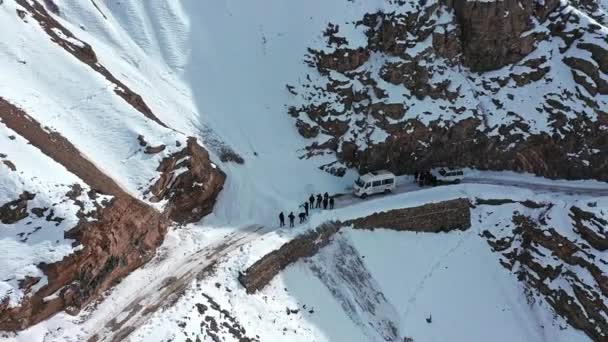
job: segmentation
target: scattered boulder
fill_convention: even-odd
[[[28,201],[29,201],[35,198],[35,194],[30,193],[27,191],[25,191],[21,194],[20,194],[18,199],[8,202],[0,206],[0,221],[4,224],[13,224],[29,216],[28,210]]]

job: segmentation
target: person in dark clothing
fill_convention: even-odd
[[[311,194],[311,196],[309,198],[310,207],[311,209],[314,208],[315,200],[315,198],[313,194]]]
[[[323,199],[321,195],[322,194],[318,194],[316,198],[316,208],[321,208],[322,199]]]
[[[280,227],[283,227],[285,224],[285,219],[283,211],[282,213],[281,211],[279,215]]]
[[[306,221],[306,214],[303,212],[298,215],[300,220],[299,223],[302,223]]]
[[[323,201],[323,209],[327,209],[328,205],[328,198],[324,198]]]
[[[309,204],[310,203],[306,202],[304,204],[305,214],[307,218],[309,215]]]
[[[417,169],[414,173],[414,183],[418,183],[418,181],[419,173]]]
[[[330,209],[334,209],[334,198],[333,196],[329,198],[329,205]]]
[[[288,217],[290,221],[290,227],[294,227],[294,221],[295,217],[293,213],[294,212],[290,212],[289,216]]]
[[[324,199],[328,200],[329,196],[329,195],[326,191],[324,194]]]

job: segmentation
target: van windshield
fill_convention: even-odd
[[[355,182],[356,185],[360,187],[364,187],[365,183],[360,179],[362,178],[358,178]]]

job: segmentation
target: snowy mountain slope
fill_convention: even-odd
[[[77,215],[87,215],[96,210],[108,197],[103,195],[90,198],[85,194],[91,189],[87,184],[32,146],[14,132],[4,126],[0,126],[2,145],[2,174],[0,181],[0,201],[3,205],[1,211],[6,212],[12,211],[14,215],[3,215],[2,222],[3,228],[0,232],[0,249],[3,253],[0,269],[1,280],[0,289],[1,296],[7,299],[10,306],[16,306],[24,296],[23,289],[19,286],[20,282],[28,282],[28,278],[41,277],[32,289],[33,292],[47,284],[46,276],[35,265],[44,262],[49,264],[57,261],[83,247],[78,245],[73,245],[74,240],[65,237],[64,232],[74,226],[78,219]],[[35,214],[25,220],[21,220],[27,215],[28,206]],[[82,190],[80,194],[76,192],[78,188]]]
[[[575,3],[550,1],[536,7],[530,2],[520,6],[517,1],[477,2],[456,1],[449,4],[431,1],[423,4],[411,2],[378,11],[371,11],[353,20],[345,21],[337,18],[323,31],[324,35],[303,57],[312,68],[287,84],[294,96],[289,113],[294,119],[300,134],[310,140],[305,157],[334,154],[336,162],[325,166],[329,172],[342,174],[347,166],[363,170],[387,168],[400,173],[444,163],[492,169],[513,169],[556,178],[605,178],[606,125],[608,45],[608,28],[576,7]]]
[[[99,339],[130,336],[133,340],[212,339],[214,335],[229,339],[274,340],[381,340],[399,335],[439,341],[454,334],[461,341],[471,337],[464,327],[469,327],[478,339],[499,338],[480,326],[517,331],[521,340],[588,340],[558,317],[554,321],[544,298],[531,308],[523,302],[526,293],[513,275],[500,268],[499,255],[491,253],[478,225],[468,233],[425,238],[406,233],[374,235],[348,230],[345,237],[308,263],[295,264],[261,294],[247,296],[236,280],[239,270],[306,229],[342,214],[342,218],[408,204],[391,198],[360,204],[344,211],[317,215],[307,226],[289,232],[281,230],[261,236],[246,234],[244,240],[256,240],[242,248],[224,232],[246,232],[251,225],[273,231],[278,210],[295,210],[310,193],[345,191],[356,173],[350,170],[340,179],[318,169],[337,160],[331,149],[307,149],[311,141],[299,136],[288,106],[309,104],[310,86],[328,86],[328,79],[352,84],[354,92],[373,88],[362,75],[350,80],[334,70],[328,76],[311,69],[303,58],[311,47],[327,53],[324,32],[329,23],[340,23],[339,36],[347,37],[352,50],[369,43],[362,27],[351,24],[369,13],[410,13],[416,9],[416,2],[368,1],[270,1],[263,4],[235,1],[44,1],[48,14],[42,22],[26,5],[36,1],[4,0],[0,7],[0,29],[10,34],[0,40],[0,96],[39,122],[44,130],[64,137],[100,174],[119,185],[119,193],[154,219],[140,221],[137,214],[120,224],[101,218],[87,226],[93,240],[106,242],[105,228],[112,227],[111,252],[133,262],[128,269],[114,268],[114,254],[95,259],[100,275],[108,270],[116,280],[153,257],[168,224],[157,217],[184,188],[169,188],[162,196],[148,192],[153,185],[175,185],[177,178],[196,169],[179,157],[191,135],[209,150],[211,161],[202,159],[208,169],[221,168],[228,176],[213,212],[205,219],[172,231],[151,264],[133,274],[107,294],[107,301],[92,305],[76,317],[60,314],[19,334],[1,336],[24,341],[81,340],[96,334]],[[412,104],[404,115],[430,125],[444,106],[457,108],[440,115],[444,125],[474,117],[495,129],[483,134],[503,136],[496,124],[511,124],[514,136],[550,131],[566,135],[571,126],[555,128],[545,114],[533,112],[522,118],[507,112],[530,107],[550,88],[553,101],[572,90],[567,109],[560,109],[569,120],[584,117],[597,140],[569,143],[574,175],[603,177],[601,162],[605,156],[602,119],[605,95],[597,93],[590,104],[584,83],[578,84],[565,62],[551,56],[582,58],[599,70],[604,65],[575,43],[564,53],[556,37],[542,41],[524,60],[500,70],[479,75],[449,64],[445,59],[429,57],[424,67],[445,72],[432,74],[431,87],[412,85],[413,91],[376,76],[373,80],[387,92],[387,102]],[[27,205],[28,219],[0,226],[3,244],[50,252],[18,263],[17,255],[1,265],[2,293],[14,303],[24,297],[18,278],[43,275],[34,265],[41,260],[56,261],[67,255],[79,255],[63,233],[78,224],[78,203],[64,196],[74,182],[87,191],[96,182],[65,162],[48,160],[45,146],[29,145],[3,121],[0,150],[21,174],[2,162],[2,206],[30,188],[38,193]],[[416,124],[404,131],[396,118],[351,115],[345,140],[377,142],[406,131],[421,151],[434,142],[416,134],[427,129]],[[467,186],[419,192],[407,198],[409,204],[462,196],[481,197],[483,193],[514,192],[520,200],[537,197],[530,191]],[[572,4],[564,7],[555,22],[564,21],[565,38],[579,26],[589,30],[601,20]],[[224,242],[239,246],[218,264],[215,276],[195,279],[206,260],[193,260]],[[147,308],[136,306],[140,293],[164,296],[161,285],[183,275],[183,297],[171,295]],[[410,281],[383,272],[382,260],[417,260],[402,266],[414,276],[402,294],[391,282]],[[347,251],[353,268],[365,268],[366,286],[360,288],[343,282],[352,274],[335,260]],[[403,60],[377,51],[359,69],[379,75],[384,65]],[[53,206],[65,214],[60,226],[35,218],[34,206]],[[407,36],[408,51],[423,55],[434,41]],[[532,82],[510,90],[499,85],[523,82],[550,65],[546,84]],[[577,43],[603,44],[604,27],[584,34]],[[597,83],[605,71],[589,70],[584,63],[574,74]],[[436,32],[450,29],[451,14],[446,10],[437,19]],[[562,176],[561,172],[533,154],[523,159]],[[144,260],[136,260],[140,251],[129,243],[148,236]],[[480,292],[507,310],[498,312],[477,297]],[[24,234],[43,222],[47,236],[37,232],[21,243]],[[212,177],[194,180],[184,192],[198,198],[197,184]],[[325,93],[327,103],[341,107],[342,96]],[[141,327],[128,324],[145,321],[160,302],[166,305]],[[454,304],[447,308],[433,297],[439,289],[446,291],[442,299]],[[421,70],[392,70],[395,77],[415,75]],[[377,306],[365,306],[364,296],[383,298]],[[87,209],[106,197],[91,199],[79,196]],[[64,28],[46,32],[50,17]],[[370,150],[368,154],[385,164],[385,154]],[[411,96],[414,91],[431,92],[423,101]],[[332,138],[330,129],[317,136],[319,143]],[[505,217],[522,208],[513,206],[499,211]],[[464,316],[462,299],[476,304]],[[302,87],[295,96],[285,85],[297,83]],[[541,35],[550,30],[544,23],[532,32]],[[386,253],[374,254],[378,247],[367,242],[376,239]],[[42,170],[57,170],[40,176],[41,182],[30,180]],[[394,125],[394,130],[377,128],[380,121]],[[479,208],[476,212],[483,220],[491,209]],[[58,239],[60,248],[53,251],[47,246]],[[457,285],[446,290],[444,276]],[[25,274],[13,274],[21,265],[27,266]],[[65,268],[67,274],[77,275],[79,268]],[[459,272],[437,272],[444,265]],[[490,98],[502,98],[504,110]],[[95,63],[89,58],[87,44],[94,53]],[[445,89],[439,86],[448,79],[453,83]],[[86,276],[85,281],[94,284],[98,278]],[[526,166],[505,168],[534,171]],[[512,141],[507,139],[500,146],[506,149]],[[460,96],[450,100],[459,85]],[[397,107],[374,108],[389,112]],[[523,101],[508,101],[510,94]],[[52,304],[62,296],[49,296]],[[300,118],[311,126],[317,121]],[[300,159],[314,152],[316,158]],[[395,41],[389,30],[387,42]],[[417,165],[408,159],[402,165]],[[424,322],[431,313],[432,323]]]
[[[0,117],[3,136],[2,200],[2,242],[6,257],[2,262],[1,322],[4,329],[19,329],[43,319],[63,308],[76,312],[112,283],[151,258],[155,249],[162,241],[169,222],[158,212],[190,205],[174,195],[175,191],[196,194],[198,202],[208,201],[211,207],[223,182],[223,176],[209,160],[207,154],[184,134],[169,128],[157,118],[141,96],[132,90],[116,76],[98,59],[94,49],[59,22],[37,1],[9,1],[0,6],[2,32],[14,32],[1,41],[0,60],[3,72],[0,78]],[[172,163],[171,156],[183,150],[180,164]],[[165,198],[148,197],[148,192],[161,192]],[[198,209],[198,220],[207,212]],[[29,251],[24,258],[17,250]],[[159,175],[161,163],[168,164]],[[168,181],[158,185],[159,179]]]

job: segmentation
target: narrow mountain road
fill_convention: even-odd
[[[213,267],[219,260],[240,247],[254,240],[269,230],[265,227],[254,225],[231,233],[220,240],[176,262],[169,263],[166,259],[154,260],[144,267],[143,272],[147,273],[146,279],[140,279],[149,282],[143,286],[132,290],[129,294],[122,294],[121,304],[101,317],[96,317],[92,331],[81,340],[96,341],[123,341],[138,327],[144,324],[150,316],[160,308],[176,302],[195,278],[204,277],[206,273],[211,271]]]
[[[180,256],[178,260],[169,260],[158,257],[143,268],[144,277],[140,277],[140,281],[146,281],[145,285],[124,289],[116,303],[122,303],[100,315],[95,315],[92,321],[85,320],[85,325],[91,327],[83,331],[89,331],[82,340],[95,341],[123,341],[135,330],[146,322],[150,316],[160,308],[171,305],[176,302],[195,278],[204,276],[221,259],[242,246],[257,239],[262,235],[271,231],[274,227],[265,227],[257,225],[252,225],[228,234],[218,241],[195,252],[185,256]],[[580,186],[576,184],[541,182],[536,183],[531,181],[480,177],[481,178],[467,178],[461,186],[480,184],[522,188],[542,193],[559,193],[577,195],[602,196],[608,196],[608,183],[604,186],[593,187],[588,185]],[[356,197],[348,192],[339,197],[336,204],[336,208],[347,207],[362,201],[371,201],[384,195],[374,196],[365,200]],[[413,182],[403,180],[390,196],[427,189],[428,187],[421,188]]]
[[[596,187],[592,187],[588,185],[582,186],[574,183],[572,184],[558,183],[552,184],[539,182],[535,182],[523,179],[522,180],[502,179],[478,177],[472,177],[463,181],[463,184],[482,184],[495,185],[510,186],[532,190],[541,193],[564,193],[570,195],[585,195],[601,197],[602,196],[608,196],[608,183],[603,184]]]
[[[600,184],[596,187],[589,185],[581,185],[574,182],[570,184],[566,183],[546,181],[535,182],[524,178],[516,180],[507,178],[503,179],[496,177],[470,177],[464,179],[461,185],[493,185],[509,187],[513,187],[530,190],[539,193],[557,193],[569,195],[583,195],[595,197],[608,196],[608,183]],[[359,202],[372,200],[379,197],[386,196],[382,194],[372,196],[366,199],[362,199],[355,196],[352,193],[348,192],[340,195],[336,204],[336,208],[346,207]],[[418,191],[431,188],[428,186],[420,187],[411,180],[402,180],[389,196],[410,192]],[[450,185],[440,185],[444,187]],[[508,197],[508,193],[504,196]]]

